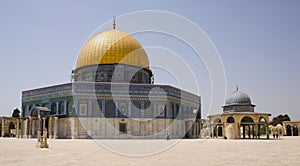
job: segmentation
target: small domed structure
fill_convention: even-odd
[[[250,97],[245,93],[242,92],[238,90],[238,87],[235,91],[227,98],[225,102],[225,106],[223,106],[223,112],[254,112],[254,108],[256,106],[252,104],[251,101]]]
[[[227,105],[243,104],[251,104],[251,100],[249,96],[247,94],[237,90],[238,91],[234,91],[227,99],[225,103]]]

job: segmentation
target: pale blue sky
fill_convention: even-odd
[[[207,33],[214,43],[219,52],[224,65],[227,79],[227,96],[232,92],[238,83],[241,91],[248,93],[252,100],[257,106],[256,112],[268,112],[275,116],[286,113],[291,116],[293,120],[300,120],[300,110],[298,104],[300,97],[300,80],[299,76],[300,66],[300,1],[287,1],[269,0],[245,1],[241,0],[235,1],[176,1],[172,0],[166,1],[157,0],[147,1],[55,1],[0,1],[0,49],[1,53],[0,70],[1,81],[0,85],[1,95],[0,115],[10,115],[12,110],[16,107],[20,107],[22,90],[69,82],[71,71],[75,64],[78,53],[82,45],[90,34],[105,22],[115,16],[138,10],[162,10],[177,13],[193,21]],[[158,41],[155,34],[136,35],[143,46],[155,45],[167,47],[178,52],[184,56],[189,50],[178,49],[178,42],[166,38]],[[203,63],[199,63],[199,79],[203,80],[200,84],[204,118],[207,114],[210,87],[208,77]],[[220,114],[221,108],[212,112]],[[163,82],[159,77],[156,81]]]

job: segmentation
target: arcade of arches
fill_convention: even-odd
[[[16,136],[17,134],[17,118],[9,117],[2,117],[1,127],[0,131],[1,130],[0,136],[5,137],[7,137]]]
[[[299,135],[300,129],[300,121],[283,121],[283,132],[284,132],[283,134],[287,136],[299,136],[300,134]]]
[[[242,139],[248,138],[250,139],[269,138],[268,132],[268,128],[269,114],[259,113],[223,113],[225,114],[221,114],[210,116],[209,119],[210,119],[211,133],[212,138],[217,138],[219,137],[229,139],[237,139],[244,138]]]

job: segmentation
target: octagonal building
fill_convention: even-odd
[[[150,68],[148,56],[140,43],[130,35],[122,31],[113,29],[101,32],[91,37],[83,46],[78,56],[76,66],[72,71],[72,82],[68,83],[34,89],[26,90],[22,92],[22,116],[15,122],[17,138],[27,138],[38,137],[38,133],[47,133],[48,138],[159,138],[165,138],[168,132],[172,138],[196,138],[200,135],[201,101],[201,97],[191,93],[169,85],[156,85],[153,81],[153,74]]]

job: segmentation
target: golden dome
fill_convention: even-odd
[[[147,55],[145,51],[139,42],[134,38],[130,35],[122,31],[116,30],[108,30],[95,35],[90,39],[88,40],[81,50],[79,55],[77,61],[76,69],[86,66],[92,65],[103,64],[123,64],[135,66],[143,68],[149,69],[149,63]]]

